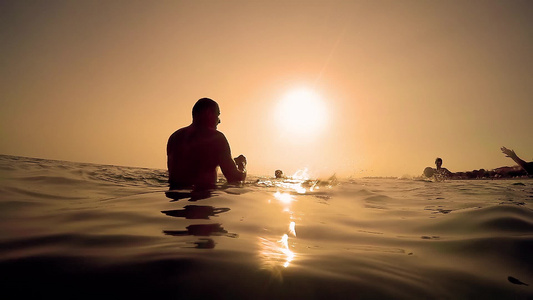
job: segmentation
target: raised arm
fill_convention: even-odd
[[[506,154],[506,156],[511,158],[512,159],[519,165],[523,168],[526,169],[527,164],[528,163],[518,157],[514,151],[505,147],[501,147],[501,149],[502,153]]]

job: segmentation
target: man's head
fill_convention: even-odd
[[[200,98],[195,104],[192,109],[193,123],[198,126],[216,129],[217,125],[220,123],[219,114],[220,116],[220,110],[218,104],[213,100],[209,98]]]
[[[440,158],[436,158],[435,163],[437,167],[437,169],[440,169],[442,164],[442,159]]]

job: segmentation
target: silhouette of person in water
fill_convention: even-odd
[[[518,157],[514,151],[505,147],[501,147],[501,149],[502,153],[506,154],[507,157],[509,157],[515,161],[520,167],[526,171],[529,176],[533,176],[533,162],[527,162]]]
[[[247,174],[246,167],[247,162],[243,154],[232,160],[229,143],[223,133],[217,130],[220,112],[219,106],[214,100],[207,98],[202,98],[197,101],[192,110],[193,124],[176,131],[170,136],[167,145],[167,164],[169,175],[169,183],[170,189],[188,188],[205,189],[214,188],[217,180],[217,167],[220,166],[223,174],[229,183],[238,183],[244,180]]]
[[[435,161],[436,167],[436,171],[435,173],[442,176],[442,175],[448,177],[452,176],[453,174],[452,172],[445,168],[442,168],[442,159],[438,157],[437,157]]]

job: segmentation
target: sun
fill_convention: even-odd
[[[308,88],[298,88],[287,92],[281,99],[277,107],[277,111],[276,115],[278,124],[282,130],[295,135],[304,136],[311,135],[317,133],[323,129],[326,123],[327,115],[327,109],[319,94]]]

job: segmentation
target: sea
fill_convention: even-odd
[[[269,176],[249,176],[242,186],[228,186],[221,178],[217,189],[206,191],[168,190],[166,170],[94,164],[0,155],[0,284],[4,299],[26,299],[30,297],[65,299],[390,299],[533,299],[533,180],[525,178],[433,181],[419,178],[308,178],[304,171],[280,180]]]

